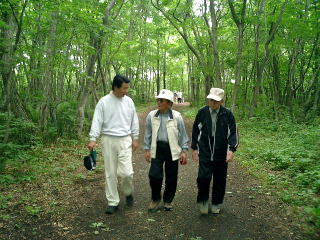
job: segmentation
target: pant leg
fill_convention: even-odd
[[[228,163],[224,161],[214,161],[213,164],[213,177],[212,196],[212,204],[216,204],[214,205],[220,204],[222,203],[224,198],[226,187],[226,183],[227,173]]]
[[[212,176],[213,172],[212,171],[212,162],[208,160],[203,159],[199,159],[199,167],[197,181],[198,190],[197,201],[198,202],[208,201],[209,197],[209,193],[210,183]]]
[[[170,203],[173,201],[176,191],[177,187],[178,171],[178,166],[179,160],[173,161],[172,160],[171,152],[170,151],[170,146],[169,148],[169,154],[167,154],[168,157],[166,158],[165,163],[165,188],[163,197],[163,201],[169,203]]]
[[[121,176],[122,184],[122,189],[125,196],[130,196],[133,192],[133,176],[132,155],[132,140],[131,136],[126,136],[128,137],[121,137],[119,140],[119,148],[120,148],[118,156],[118,169],[117,174],[120,178]]]
[[[163,163],[162,159],[160,159],[156,157],[157,158],[151,159],[151,163],[149,171],[149,181],[151,189],[152,194],[151,195],[153,201],[157,201],[161,200],[161,192],[163,177]]]
[[[105,192],[109,207],[110,206],[116,206],[118,205],[120,201],[117,186],[118,181],[117,180],[118,156],[118,150],[116,147],[117,143],[115,138],[111,136],[107,136],[105,135],[103,136],[102,137],[102,155],[104,159],[105,173],[106,180],[105,187]]]

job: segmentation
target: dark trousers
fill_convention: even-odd
[[[156,158],[151,160],[151,164],[149,172],[149,176],[150,184],[152,192],[152,200],[157,201],[161,200],[161,192],[163,177],[163,164],[165,171],[165,187],[163,195],[163,202],[171,203],[175,195],[177,186],[178,168],[178,161],[172,161],[172,158],[169,144],[162,142],[157,142]]]
[[[197,203],[198,202],[208,201],[209,197],[209,191],[211,179],[213,178],[212,193],[212,204],[218,205],[222,203],[224,198],[226,187],[226,181],[228,164],[224,161],[213,161],[203,160],[199,159],[199,169],[197,181],[198,189]]]

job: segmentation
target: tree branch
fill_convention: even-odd
[[[277,23],[272,23],[271,26],[268,39],[267,40],[265,44],[266,48],[274,38],[275,35],[280,24],[281,23],[283,14],[286,6],[288,2],[288,0],[286,0],[282,5],[280,13],[276,22]]]

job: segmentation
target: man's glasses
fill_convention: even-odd
[[[157,102],[161,102],[161,103],[165,102],[165,99],[158,98],[157,101]]]

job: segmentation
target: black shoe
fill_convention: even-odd
[[[133,206],[134,200],[132,193],[131,195],[126,196],[126,202],[127,206]]]
[[[108,206],[105,212],[107,214],[111,214],[115,213],[118,209],[118,206]]]

